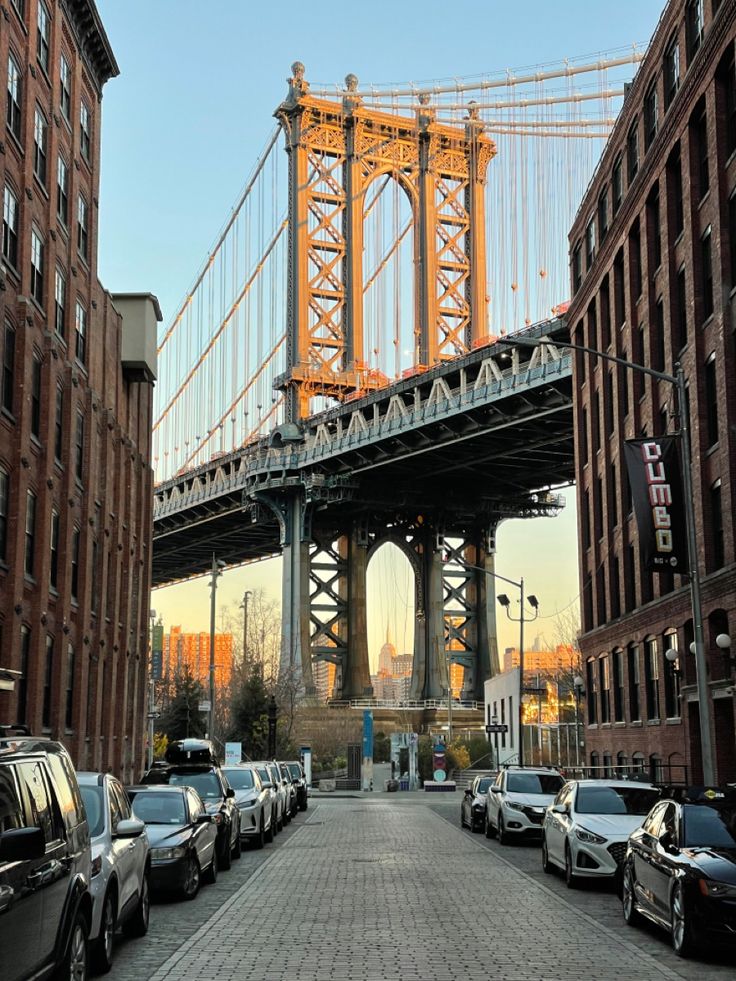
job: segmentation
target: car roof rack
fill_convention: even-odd
[[[516,770],[546,771],[560,775],[560,770],[555,766],[550,765],[534,764],[524,765],[526,764],[519,764],[501,763],[499,769]]]

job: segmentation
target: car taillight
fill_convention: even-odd
[[[91,867],[91,876],[94,877],[101,872],[102,864],[102,860],[101,855],[92,860]]]

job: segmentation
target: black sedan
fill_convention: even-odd
[[[674,950],[682,957],[690,956],[706,941],[736,946],[736,795],[710,788],[693,788],[682,801],[664,800],[655,805],[640,828],[633,832],[629,838],[623,871],[623,911],[626,922],[635,926],[643,916],[669,932]]]
[[[146,785],[126,788],[135,816],[146,823],[151,850],[151,889],[161,891],[178,891],[187,899],[194,899],[199,890],[201,881],[215,882],[217,876],[218,860],[216,847],[217,827],[198,794],[190,787]]]
[[[461,827],[469,827],[472,832],[480,831],[484,828],[486,810],[487,790],[494,783],[495,773],[489,773],[475,777],[470,787],[467,788],[461,801]]]

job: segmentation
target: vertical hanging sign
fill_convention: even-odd
[[[679,454],[679,436],[670,435],[653,438],[625,440],[624,449],[636,517],[642,557],[646,568],[651,571],[686,574],[688,570],[687,534]]]
[[[154,681],[160,681],[162,676],[163,658],[163,646],[164,628],[162,623],[153,624],[151,632],[152,670],[152,677]]]
[[[364,710],[363,714],[362,767],[362,791],[373,791],[373,750],[374,746],[373,733],[373,715],[371,710]]]

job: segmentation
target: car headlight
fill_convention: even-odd
[[[248,799],[250,800],[245,800],[240,803],[239,806],[241,810],[248,809],[255,807],[257,802],[256,799]]]
[[[516,802],[510,801],[506,801],[508,802],[504,802],[506,806],[517,811],[523,812],[525,805]]]
[[[708,897],[719,898],[736,898],[736,885],[701,878],[698,883],[701,894]]]
[[[601,844],[605,843],[607,839],[586,829],[578,826],[575,830],[576,837],[582,842],[594,844]]]
[[[178,846],[179,847],[159,848],[155,848],[151,849],[151,857],[155,860],[169,860],[184,857],[186,850],[184,847]]]

